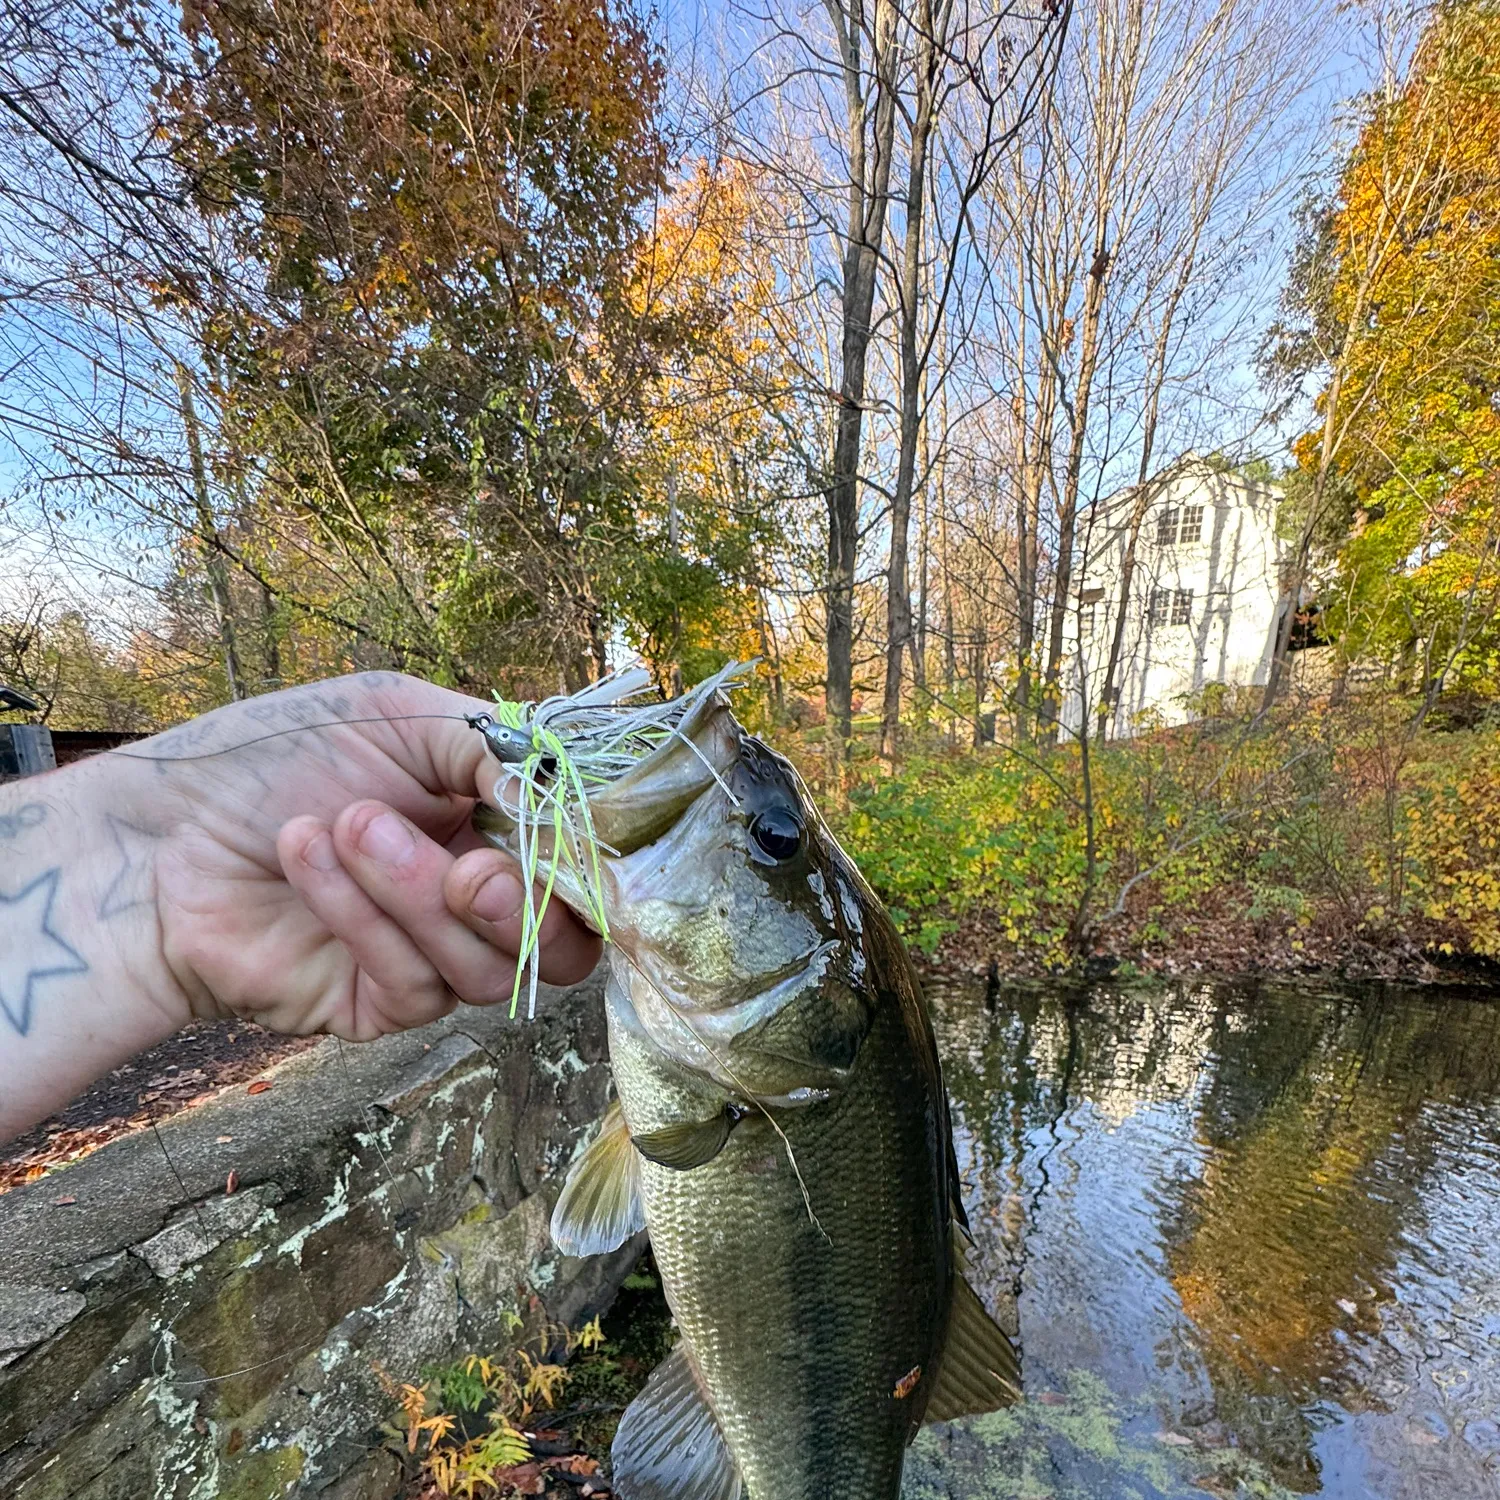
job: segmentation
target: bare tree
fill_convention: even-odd
[[[890,505],[890,537],[886,584],[886,654],[881,733],[882,752],[892,763],[896,757],[902,699],[903,662],[913,637],[908,555],[913,491],[928,475],[918,475],[918,447],[927,428],[927,404],[950,375],[945,361],[933,368],[934,354],[962,347],[969,332],[962,317],[949,329],[950,308],[964,273],[969,210],[1007,148],[1048,89],[1066,36],[1068,8],[1062,8],[1052,24],[1033,28],[1024,53],[1006,31],[1016,20],[1010,13],[957,9],[953,0],[918,0],[913,19],[913,81],[906,142],[907,186],[896,289],[898,417],[896,470]],[[941,116],[959,114],[966,126],[934,160],[933,148]]]
[[[803,281],[802,366],[828,371],[824,391],[834,408],[825,476],[828,551],[820,587],[825,609],[825,692],[833,751],[840,756],[850,733],[864,583],[859,564],[862,538],[889,527],[893,564],[883,568],[886,697],[899,707],[904,657],[911,641],[909,534],[914,496],[922,483],[916,457],[925,404],[941,382],[928,372],[935,333],[954,292],[964,207],[988,175],[1019,99],[1030,103],[1053,54],[1050,6],[1014,3],[989,12],[951,0],[823,0],[823,30],[809,25],[810,14],[743,5],[737,14],[758,39],[750,59],[729,63],[730,84],[711,106],[733,153],[751,162],[787,209],[788,236],[766,247],[800,260],[805,249],[819,268]],[[943,111],[957,109],[958,96],[983,124],[980,148],[958,155],[941,191],[933,190],[933,148]]]
[[[1090,0],[1076,11],[1068,66],[1020,145],[1012,171],[996,179],[975,229],[990,251],[993,361],[989,383],[1011,411],[1001,496],[1011,505],[1016,606],[1014,670],[1018,733],[1035,715],[1047,740],[1059,729],[1081,558],[1095,545],[1096,501],[1134,480],[1138,488],[1126,544],[1132,557],[1162,439],[1178,444],[1193,427],[1242,434],[1256,419],[1223,399],[1230,371],[1242,358],[1250,304],[1235,293],[1237,279],[1254,279],[1253,254],[1266,241],[1268,213],[1285,193],[1294,158],[1290,139],[1313,122],[1288,110],[1311,79],[1318,18],[1284,0]],[[1114,607],[1111,663],[1094,701],[1103,714],[1114,705],[1129,595]]]

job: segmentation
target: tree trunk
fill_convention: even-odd
[[[1286,606],[1278,620],[1261,710],[1268,713],[1276,701],[1282,684],[1292,629],[1300,594],[1306,579],[1313,541],[1321,514],[1335,449],[1341,390],[1351,345],[1362,320],[1367,286],[1361,284],[1332,375],[1326,398],[1325,421],[1311,500],[1294,548],[1291,567],[1285,579]]]
[[[230,700],[238,701],[246,696],[236,639],[227,569],[219,543],[202,449],[200,428],[193,399],[190,372],[179,363],[177,373],[182,416],[188,445],[194,501],[210,597],[213,607]]]
[[[1071,411],[1069,455],[1059,513],[1059,531],[1041,716],[1049,742],[1055,738],[1061,699],[1060,675],[1064,632],[1071,585],[1079,487],[1089,416],[1092,386],[1098,360],[1100,324],[1110,260],[1101,229],[1087,281],[1076,393]]]
[[[1056,409],[1057,385],[1057,361],[1044,349],[1038,380],[1035,432],[1028,431],[1024,403],[1020,414],[1021,488],[1017,510],[1017,639],[1016,737],[1023,742],[1031,737],[1031,668],[1035,639],[1039,557],[1038,537],[1041,489],[1050,464]]]
[[[828,534],[826,569],[826,700],[830,753],[842,758],[851,734],[854,598],[858,535],[859,484],[868,348],[887,201],[895,120],[894,38],[896,10],[892,0],[874,0],[875,97],[872,117],[864,91],[860,54],[865,0],[825,0],[838,35],[846,97],[846,134],[849,157],[848,204],[842,294],[841,375],[831,475],[827,490]],[[867,143],[867,121],[873,119],[873,140]]]
[[[918,596],[913,638],[912,657],[914,695],[924,722],[930,703],[927,669],[930,550],[930,498],[932,486],[930,479],[923,484],[918,549]],[[925,420],[922,426],[923,439],[919,453],[919,461],[926,476],[931,474],[927,452]]]
[[[1140,530],[1155,489],[1141,476],[1138,480],[1127,530],[1126,544],[1122,560],[1115,615],[1105,679],[1099,701],[1098,739],[1102,747],[1107,737],[1109,721],[1115,708],[1119,690],[1118,678],[1130,603]]]
[[[948,713],[947,739],[950,749],[956,747],[956,717],[955,700],[957,689],[956,623],[953,602],[953,583],[946,507],[939,509],[939,540],[942,577],[944,621],[943,660],[944,690]]]
[[[976,749],[984,742],[983,727],[983,707],[988,679],[988,648],[987,633],[982,622],[976,619],[971,645],[971,669],[974,683],[975,706],[972,730],[972,744]]]
[[[891,534],[887,581],[887,639],[880,753],[893,766],[898,753],[903,659],[911,641],[912,627],[908,555],[911,503],[915,479],[918,440],[922,417],[922,361],[918,352],[918,313],[927,169],[939,60],[943,55],[941,39],[934,35],[932,0],[918,0],[915,27],[918,40],[917,87],[910,134],[905,228],[900,283],[900,403],[898,468],[891,506]]]
[[[1178,308],[1191,280],[1199,241],[1195,233],[1164,311],[1152,353],[1136,493],[1132,507],[1122,561],[1116,611],[1105,677],[1098,703],[1098,742],[1104,746],[1120,690],[1119,676],[1141,525],[1158,486],[1148,484],[1171,340]]]
[[[264,690],[273,691],[281,687],[283,673],[280,644],[280,630],[276,600],[270,588],[262,583],[261,588],[261,620]]]

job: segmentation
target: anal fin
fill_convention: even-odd
[[[613,1488],[625,1500],[743,1500],[743,1482],[685,1344],[680,1343],[654,1371],[622,1417],[612,1448]]]
[[[598,1135],[572,1167],[551,1218],[552,1240],[563,1253],[575,1256],[595,1255],[616,1249],[646,1225],[639,1190],[639,1165],[619,1104],[615,1100],[604,1115]]]
[[[923,1420],[930,1422],[986,1412],[1014,1404],[1021,1399],[1021,1373],[1018,1355],[1008,1336],[993,1320],[963,1274],[956,1246],[955,1269],[947,1335],[934,1387],[929,1398]]]

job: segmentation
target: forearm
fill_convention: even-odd
[[[54,1112],[104,1072],[169,1035],[189,1017],[188,1003],[163,962],[155,892],[154,854],[160,831],[145,826],[119,794],[118,768],[89,763],[0,785],[0,1141]]]

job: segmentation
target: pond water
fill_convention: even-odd
[[[1015,1410],[923,1432],[907,1466],[909,1500],[1306,1494],[1398,1500],[1500,1497],[1500,1006],[1486,1000],[1381,987],[1339,993],[1267,984],[1206,983],[1165,988],[943,987],[932,993],[975,1241],[970,1274],[989,1302],[1018,1315],[1029,1401]]]

